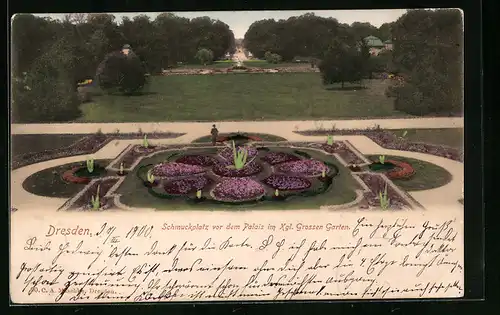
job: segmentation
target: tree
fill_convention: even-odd
[[[212,51],[208,49],[202,48],[197,51],[195,58],[200,61],[201,64],[206,65],[209,63],[213,62],[213,58],[214,58]]]
[[[440,10],[410,10],[395,22],[392,32],[394,38],[393,63],[405,80],[402,84],[392,89],[395,98],[395,105],[396,109],[415,115],[442,114],[461,114],[463,105],[463,73],[462,69],[463,61],[463,40],[462,15],[458,9],[444,9]]]
[[[392,40],[392,30],[394,23],[390,22],[392,23],[383,23],[378,29],[378,36],[382,41],[391,40]]]
[[[268,51],[268,52],[265,53],[264,57],[266,61],[273,64],[277,64],[281,62],[282,58],[280,55],[273,53],[272,53]]]
[[[353,37],[358,38],[365,38],[369,36],[377,36],[378,34],[378,29],[374,26],[369,23],[365,22],[353,22],[350,27],[350,31]]]
[[[113,93],[117,92],[129,95],[139,92],[143,89],[147,82],[146,72],[138,56],[133,53],[126,55],[120,52],[114,52],[107,55],[98,68],[96,77],[101,88],[109,93]]]
[[[328,84],[341,83],[341,87],[344,88],[344,82],[358,82],[363,79],[366,67],[362,56],[360,53],[360,49],[356,46],[352,47],[338,40],[334,40],[327,52],[324,59],[320,62],[319,68],[322,76],[323,84]]]
[[[74,69],[76,62],[75,57],[73,56],[71,47],[67,41],[63,40],[59,40],[48,50],[35,60],[29,71],[21,78],[14,79],[13,90],[13,106],[12,119],[18,123],[67,121],[75,119],[81,114],[79,108],[80,103],[74,82]]]

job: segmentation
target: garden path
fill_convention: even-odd
[[[464,120],[461,116],[456,118],[413,118],[391,119],[334,120],[302,121],[234,121],[216,122],[217,127],[221,133],[238,131],[245,132],[264,133],[275,134],[287,138],[294,134],[294,131],[317,130],[322,128],[331,129],[333,125],[336,129],[363,129],[372,128],[378,125],[383,129],[414,129],[459,128],[464,127]],[[202,136],[209,134],[213,122],[166,122],[156,123],[81,123],[59,124],[11,124],[11,134],[87,134],[96,133],[99,129],[104,133],[115,133],[118,129],[120,133],[135,133],[140,129],[145,133],[160,132],[172,132],[187,133]]]
[[[348,140],[364,155],[390,155],[401,156],[418,159],[435,164],[449,171],[453,179],[447,185],[434,189],[408,193],[425,208],[430,209],[442,206],[459,206],[463,184],[463,163],[432,155],[413,152],[385,149],[374,142],[366,136],[356,135],[352,136],[336,136],[336,140]],[[41,170],[59,165],[85,160],[88,156],[81,155],[57,159],[30,165],[11,171],[11,199],[12,207],[22,210],[35,209],[39,211],[46,209],[59,209],[68,199],[37,196],[23,189],[22,184],[27,177]],[[94,159],[112,159],[119,155],[129,144],[140,144],[142,140],[136,139],[134,140],[113,140],[93,155]],[[154,139],[151,143],[172,144],[189,143],[193,140],[206,134],[206,129],[197,131],[193,130],[187,134],[178,138],[170,139]],[[268,132],[285,137],[291,141],[324,141],[324,137],[299,135],[289,130],[280,131],[276,130]]]

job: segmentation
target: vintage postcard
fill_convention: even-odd
[[[78,303],[398,299],[407,298],[456,298],[464,295],[463,28],[463,15],[459,9],[422,10],[274,11],[72,14],[17,14],[12,17],[11,124],[10,299],[15,304],[48,303]]]

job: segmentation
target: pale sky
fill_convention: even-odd
[[[209,11],[187,12],[171,12],[181,17],[192,18],[203,16],[208,16],[213,19],[217,19],[229,25],[236,38],[243,38],[250,25],[257,20],[268,19],[286,19],[293,16],[298,16],[307,13],[313,13],[318,16],[336,18],[340,23],[368,22],[377,27],[384,23],[396,21],[402,15],[406,12],[406,9],[394,9],[392,10],[333,10],[311,11],[304,10],[302,11]],[[120,22],[124,16],[131,17],[141,14],[149,15],[153,20],[160,12],[139,12],[137,13],[111,13],[116,17],[116,21]],[[39,16],[50,17],[56,19],[64,17],[64,13],[52,14],[33,14]]]

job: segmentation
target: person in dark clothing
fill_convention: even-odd
[[[211,138],[213,146],[217,145],[216,144],[219,132],[218,129],[217,129],[215,124],[214,124],[211,130]]]

